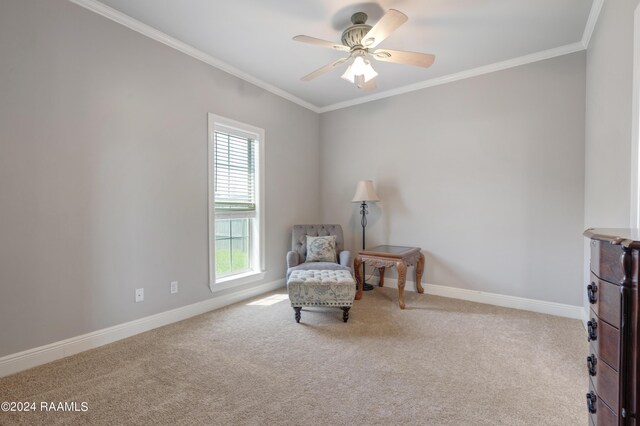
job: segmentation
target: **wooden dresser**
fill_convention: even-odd
[[[639,345],[640,341],[638,284],[640,237],[638,230],[626,229],[589,229],[583,234],[590,239],[590,281],[587,287],[587,295],[590,305],[589,320],[587,324],[588,339],[590,343],[588,356],[586,360],[588,373],[590,377],[589,389],[586,399],[591,425],[601,426],[618,425],[637,425],[640,392],[638,376],[639,372]]]

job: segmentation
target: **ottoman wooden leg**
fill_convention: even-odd
[[[299,323],[301,318],[301,307],[293,307],[293,308],[295,312],[295,319],[297,323]]]
[[[343,321],[346,323],[348,321],[349,317],[349,313],[350,307],[344,307],[340,308],[343,310]]]

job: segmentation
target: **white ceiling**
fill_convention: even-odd
[[[344,55],[340,52],[292,41],[293,36],[303,34],[339,42],[342,31],[350,25],[350,15],[358,10],[369,14],[368,24],[373,24],[391,7],[408,15],[409,20],[378,47],[436,54],[436,62],[430,69],[424,69],[398,64],[376,62],[378,93],[519,57],[580,42],[587,24],[593,0],[380,0],[376,2],[349,2],[335,0],[100,0],[105,4],[168,35],[224,62],[241,71],[321,108],[371,95],[340,79],[341,71],[335,70],[310,82],[301,82],[302,76]]]

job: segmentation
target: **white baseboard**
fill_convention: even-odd
[[[283,287],[286,282],[282,279],[192,304],[100,330],[6,356],[0,359],[0,378],[12,374],[129,337],[144,332],[198,315]],[[581,320],[585,322],[588,312],[583,307],[484,292],[432,284],[423,284],[425,293],[445,297],[536,312]],[[397,288],[397,279],[385,278],[385,287]],[[407,281],[405,291],[415,291],[415,282]]]
[[[431,284],[423,284],[424,289],[426,294],[458,299],[480,303],[547,314],[575,319],[584,320],[584,307],[571,305],[512,296],[446,286]],[[392,278],[385,278],[384,283],[385,287],[397,288],[397,280]],[[405,291],[415,291],[415,281],[407,281],[405,287]]]
[[[247,289],[238,291],[146,317],[53,343],[13,354],[0,358],[0,378],[12,374],[110,343],[144,332],[214,310],[282,287],[286,284],[283,278],[275,281],[263,284]]]

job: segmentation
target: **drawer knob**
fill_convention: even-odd
[[[597,359],[595,354],[591,354],[591,355],[587,357],[587,363],[589,374],[590,376],[594,376],[596,375],[596,371]]]
[[[597,324],[596,320],[592,318],[591,320],[587,322],[588,337],[588,341],[593,341],[597,340]]]
[[[593,282],[587,286],[588,297],[590,304],[595,304],[597,300],[597,294],[598,288],[595,282]]]
[[[590,391],[590,392],[586,394],[587,405],[589,413],[594,414],[596,413],[596,407],[597,397],[594,392]]]

